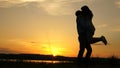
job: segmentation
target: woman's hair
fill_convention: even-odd
[[[88,6],[84,5],[86,6],[81,7],[82,11],[86,11],[90,10]]]
[[[82,13],[86,16],[87,15],[88,17],[88,15],[92,17],[93,15],[93,14],[89,8],[89,7],[85,5],[86,6],[81,7]]]

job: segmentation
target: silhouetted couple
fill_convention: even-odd
[[[89,61],[92,51],[91,44],[101,41],[106,45],[107,45],[107,42],[104,36],[98,37],[93,37],[93,36],[95,32],[95,28],[92,22],[93,14],[89,8],[87,7],[89,6],[85,6],[81,7],[81,10],[77,10],[75,14],[76,16],[77,27],[77,31],[79,36],[78,39],[80,43],[80,50],[78,56],[78,62],[82,62],[81,61],[83,58],[83,54],[86,48],[87,52],[85,58],[85,59]]]

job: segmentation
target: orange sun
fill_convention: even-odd
[[[44,49],[47,55],[48,54],[55,56],[60,55],[61,55],[61,53],[62,49],[59,47],[55,47],[54,45],[44,44],[42,45],[45,46]]]
[[[51,47],[51,51],[53,56],[56,56],[60,54],[59,48],[53,47]]]

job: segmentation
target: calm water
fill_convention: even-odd
[[[7,60],[9,59],[0,59],[0,61],[13,62],[26,62],[39,63],[54,63],[52,64],[59,63],[73,63],[73,61],[64,61],[52,60],[21,60],[11,59]]]

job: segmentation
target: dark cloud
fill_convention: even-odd
[[[8,48],[6,48],[0,47],[0,53],[19,53],[15,51]]]

